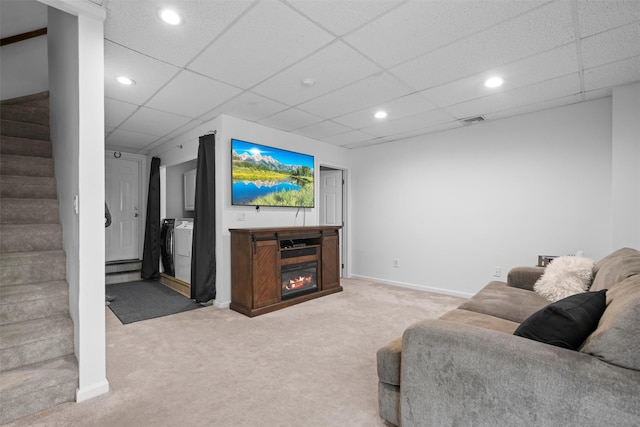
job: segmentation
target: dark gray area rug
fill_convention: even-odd
[[[106,293],[116,299],[110,303],[109,307],[122,323],[126,324],[149,319],[161,317],[203,307],[201,305],[156,281],[142,280],[109,285],[106,286]]]

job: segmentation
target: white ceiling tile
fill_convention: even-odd
[[[463,124],[457,121],[431,126],[391,135],[384,137],[387,142],[392,142],[429,134],[457,128],[464,126]]]
[[[433,126],[447,124],[456,121],[454,117],[447,113],[441,110],[430,111],[398,119],[397,120],[383,121],[377,124],[361,129],[363,131],[370,134],[381,137],[385,137],[414,130],[427,128]]]
[[[258,123],[286,131],[297,129],[322,121],[323,119],[307,112],[293,108],[278,113],[261,120]]]
[[[148,101],[147,106],[160,110],[194,118],[198,117],[242,92],[242,90],[187,70],[180,72],[180,73],[163,88],[152,98]]]
[[[588,91],[584,93],[584,96],[585,100],[593,100],[612,96],[612,88],[604,88],[600,89],[597,89],[592,91]]]
[[[138,105],[128,103],[116,100],[105,98],[105,126],[107,127],[116,128],[138,108]]]
[[[351,128],[357,129],[373,125],[380,121],[373,116],[377,111],[382,110],[387,112],[389,121],[422,112],[433,110],[436,106],[419,93],[414,93],[384,103],[333,119],[335,121]]]
[[[190,118],[166,112],[145,107],[142,107],[137,111],[119,127],[122,129],[143,134],[154,135],[158,137],[164,136],[180,126],[182,126],[191,120]]]
[[[288,3],[315,22],[337,35],[343,35],[355,29],[403,2],[402,0],[392,1],[351,0],[347,1],[341,0],[287,0]]]
[[[371,135],[358,130],[354,130],[348,132],[323,138],[322,140],[328,143],[341,146],[347,144],[359,142],[367,141],[375,137]]]
[[[640,81],[640,56],[620,61],[593,68],[584,71],[584,83],[586,91],[627,84],[633,82]]]
[[[201,125],[206,122],[196,119],[195,119],[177,128],[173,131],[165,135],[165,139],[169,140],[173,139]],[[214,128],[210,130],[215,130]]]
[[[582,99],[582,94],[575,94],[538,103],[526,105],[519,107],[512,108],[494,113],[485,114],[485,120],[489,121],[496,120],[543,110],[555,108],[580,102]]]
[[[189,68],[214,78],[247,89],[299,60],[333,40],[331,35],[282,3],[273,1],[259,3],[253,8],[190,64]]]
[[[565,76],[508,91],[503,92],[448,107],[444,109],[460,119],[478,116],[538,103],[557,98],[564,97],[580,93],[580,83],[578,73]]]
[[[376,137],[370,137],[372,138],[365,141],[361,141],[347,144],[343,145],[344,148],[352,149],[368,147],[381,144],[388,142],[384,138]]]
[[[255,87],[252,91],[290,105],[295,105],[352,83],[365,77],[382,71],[379,67],[342,42],[339,41],[330,45]],[[301,81],[308,78],[313,79],[315,83],[309,87],[302,85]]]
[[[613,30],[582,39],[581,45],[584,68],[590,68],[607,63],[640,55],[640,22],[636,22]]]
[[[110,42],[105,41],[105,96],[114,99],[140,105],[146,101],[163,86],[175,75],[179,72],[179,68],[151,58],[147,56]],[[133,79],[137,84],[128,86],[118,83],[114,78],[123,74]]]
[[[332,118],[377,105],[408,94],[413,91],[405,85],[386,73],[374,75],[346,87],[299,105],[298,108],[325,118]]]
[[[585,37],[636,21],[640,20],[640,1],[636,0],[628,0],[624,1],[616,0],[599,1],[587,0],[577,0],[577,6],[578,18],[580,25],[580,33],[581,37]]]
[[[238,118],[251,121],[258,121],[263,118],[267,117],[289,108],[287,105],[274,101],[251,92],[245,92],[228,101],[200,118],[205,121],[210,120],[221,114],[226,114]]]
[[[162,0],[109,0],[107,4],[107,18],[105,22],[105,38],[119,44],[128,46],[134,50],[145,53],[154,58],[182,67],[186,64],[240,15],[252,2],[248,1],[221,0],[211,1],[198,0],[194,1],[176,0],[169,2]],[[182,15],[183,23],[176,26],[167,25],[158,18],[158,9],[169,5]],[[119,19],[112,19],[115,15]]]
[[[297,129],[295,133],[317,139],[321,139],[332,136],[352,130],[352,129],[334,122],[326,120],[303,128]]]
[[[574,44],[568,44],[559,48],[550,50],[491,70],[423,91],[424,96],[439,106],[447,106],[494,94],[501,91],[506,91],[579,71],[576,48]],[[501,87],[491,89],[484,86],[485,79],[493,76],[499,76],[504,79],[504,83]]]
[[[474,35],[473,37],[454,43],[391,69],[392,73],[417,90],[425,89],[498,67],[566,44],[574,40],[570,2],[554,2],[534,10]]]
[[[345,38],[345,40],[383,66],[388,67],[438,48],[492,26],[504,20],[515,16],[544,3],[544,1],[486,1],[482,2],[424,1],[419,0],[408,2]]]
[[[142,148],[158,139],[157,136],[124,130],[122,129],[118,129],[114,131],[107,137],[105,142],[107,147],[113,146],[128,147],[138,149]]]

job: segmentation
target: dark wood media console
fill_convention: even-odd
[[[251,317],[263,314],[343,290],[340,284],[339,226],[313,226],[305,227],[231,229],[231,309]]]

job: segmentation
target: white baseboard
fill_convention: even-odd
[[[353,278],[366,280],[387,285],[411,289],[430,292],[453,296],[465,298],[470,298],[475,294],[449,290],[441,288],[432,287],[410,283],[396,281],[392,281],[373,277],[364,276],[353,274],[350,276]]]
[[[90,386],[89,387],[79,388],[76,391],[76,402],[82,402],[98,396],[109,392],[109,383],[107,379],[106,379]]]
[[[214,300],[214,306],[217,308],[229,308],[230,304],[230,301],[222,301],[220,302],[216,300]]]

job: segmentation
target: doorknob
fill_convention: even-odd
[[[140,215],[138,213],[134,213],[134,217],[138,217]]]

